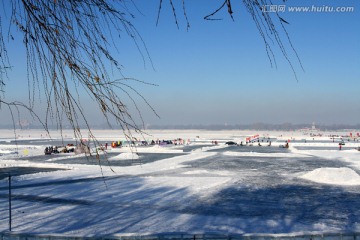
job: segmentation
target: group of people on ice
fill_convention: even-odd
[[[160,146],[166,145],[170,145],[168,144],[175,145],[181,145],[190,144],[190,139],[186,140],[185,140],[181,138],[176,138],[178,139],[170,140],[162,140],[156,139],[158,140],[144,141],[135,140],[129,141],[115,141],[111,142],[111,147],[114,148],[120,148],[124,146],[139,146],[158,145],[162,145]],[[109,148],[108,147],[108,143],[105,143],[105,149]]]
[[[58,148],[57,146],[49,146],[47,147],[46,147],[44,151],[45,155],[50,155],[54,153],[59,153]]]
[[[239,145],[238,143],[231,141],[229,141],[224,144],[228,145],[232,145],[245,146],[253,146],[255,142],[249,141],[251,142],[247,141],[245,143],[245,145],[242,140]],[[271,141],[268,141],[267,144],[267,146],[271,146]],[[262,145],[259,140],[257,143],[258,146],[262,146]]]
[[[47,155],[62,153],[70,153],[75,151],[75,149],[74,144],[68,144],[65,146],[47,146],[44,150],[44,154]]]

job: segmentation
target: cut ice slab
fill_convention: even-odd
[[[314,182],[327,184],[342,185],[360,185],[360,176],[353,170],[349,168],[344,167],[340,168],[319,168],[305,174],[300,177]]]

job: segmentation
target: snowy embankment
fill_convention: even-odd
[[[220,144],[218,145],[203,147],[202,147],[198,149],[193,150],[193,152],[203,152],[213,150],[217,150],[221,149],[226,148],[229,146],[224,144]]]
[[[166,146],[155,145],[153,146],[139,146],[129,147],[129,146],[118,148],[108,148],[106,151],[110,153],[118,152],[123,153],[133,152],[142,153],[182,153],[183,151],[182,149],[178,149],[182,147],[183,146],[176,147],[170,146],[172,147]]]
[[[311,157],[307,154],[299,153],[291,153],[293,152],[285,153],[274,153],[268,154],[270,153],[249,152],[231,152],[230,151],[222,153],[227,156],[244,157],[264,157],[283,158],[292,158],[307,157]]]
[[[339,143],[335,142],[336,143],[330,142],[312,142],[310,141],[305,143],[303,142],[290,142],[290,144],[294,147],[331,147],[335,149],[336,149],[339,147]],[[345,145],[342,146],[347,147],[356,148],[360,146],[360,143],[358,142],[345,142]]]
[[[65,170],[69,170],[74,169],[74,166],[73,165],[63,164],[51,163],[31,162],[24,160],[6,160],[2,159],[1,161],[0,159],[0,168],[4,168],[2,169],[13,167],[26,167],[45,168],[61,168]],[[29,177],[33,176],[33,177],[37,175],[38,174],[33,174],[30,176],[29,174]],[[39,173],[40,175],[42,174],[40,173]]]
[[[5,155],[9,155],[14,156],[21,157],[29,155],[38,155],[43,153],[43,146],[27,145],[16,145],[12,144],[10,145],[0,144],[0,156]]]
[[[301,178],[320,183],[330,184],[343,185],[360,185],[360,176],[353,170],[352,169],[343,167],[344,168],[319,168],[305,174],[301,176]]]
[[[360,185],[360,175],[352,169],[348,168],[319,168],[312,171],[299,177],[319,183],[348,186],[349,185]],[[304,151],[294,150],[295,153],[302,152],[310,156],[314,156],[331,161],[340,161],[344,162],[355,169],[360,173],[360,151],[354,150],[328,150],[324,151],[320,150],[308,150]]]
[[[133,152],[128,152],[130,153],[126,152],[128,153],[122,153],[116,156],[108,158],[108,160],[130,160],[139,159],[139,155],[137,153]]]

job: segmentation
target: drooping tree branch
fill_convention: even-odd
[[[281,53],[285,59],[288,63],[293,73],[296,80],[298,80],[297,74],[294,67],[293,62],[289,56],[289,52],[283,41],[282,33],[287,37],[285,39],[290,46],[290,50],[295,54],[297,62],[298,62],[302,70],[304,70],[302,63],[299,57],[297,52],[294,47],[287,31],[284,25],[284,23],[288,24],[288,22],[280,16],[278,11],[272,12],[266,11],[266,7],[273,6],[271,0],[242,0],[242,2],[248,12],[252,18],[264,43],[266,52],[271,65],[277,67],[275,55],[273,51],[273,46],[276,45],[280,49]],[[213,20],[212,17],[225,7],[227,7],[227,12],[234,21],[233,14],[233,10],[232,4],[229,0],[225,0],[221,6],[213,12],[205,17],[203,17],[207,20]]]
[[[134,16],[129,9],[125,0],[112,1],[108,0],[92,0],[84,1],[62,0],[12,0],[6,3],[2,2],[2,11],[7,14],[0,15],[0,92],[4,91],[5,84],[4,79],[10,65],[4,41],[4,35],[13,40],[13,33],[14,29],[21,32],[27,55],[29,108],[33,109],[37,100],[44,96],[46,104],[45,116],[45,126],[54,120],[59,128],[63,128],[63,119],[67,120],[74,130],[75,136],[82,137],[79,130],[81,120],[90,128],[80,101],[83,90],[92,98],[109,124],[116,122],[123,130],[126,136],[130,135],[130,130],[140,131],[135,118],[129,111],[127,100],[134,106],[141,120],[142,116],[133,95],[138,96],[149,105],[143,96],[126,82],[130,78],[112,80],[111,70],[116,69],[121,75],[122,66],[115,54],[120,52],[117,47],[119,38],[129,37],[141,54],[144,62],[151,61],[146,47],[140,35],[132,23]],[[283,33],[292,50],[296,54],[297,60],[301,63],[284,25],[286,21],[277,14],[271,14],[263,10],[264,6],[271,4],[271,0],[241,0],[240,2],[250,14],[264,42],[266,52],[272,66],[276,66],[276,59],[273,50],[274,45],[278,47],[293,71],[296,79],[296,72],[286,46],[283,42]],[[214,21],[216,15],[223,9],[234,19],[234,1],[228,0],[219,0],[220,6],[203,18]],[[178,16],[173,0],[168,0],[174,17],[176,26],[179,27]],[[185,0],[182,0],[182,9],[188,30],[190,26],[185,6]],[[8,20],[10,26],[6,35],[3,29],[3,20]],[[160,17],[163,1],[159,0],[157,23]],[[0,95],[0,108],[4,98],[4,93]]]
[[[133,130],[141,132],[142,126],[138,126],[136,117],[129,111],[128,103],[139,109],[134,98],[134,94],[150,105],[143,96],[126,82],[135,79],[125,78],[114,80],[110,73],[115,69],[122,76],[122,67],[117,56],[121,54],[117,47],[121,38],[129,37],[141,54],[144,62],[151,62],[147,49],[140,35],[132,22],[134,16],[130,11],[126,1],[95,0],[79,1],[65,0],[61,1],[37,0],[11,0],[8,4],[4,4],[4,12],[12,13],[5,18],[0,15],[0,24],[2,19],[9,20],[9,36],[13,37],[12,31],[19,31],[22,35],[26,51],[28,76],[29,103],[25,109],[33,111],[38,99],[44,98],[46,104],[44,125],[46,129],[51,122],[55,122],[59,130],[63,129],[65,119],[71,125],[77,138],[81,138],[80,126],[83,121],[91,132],[90,126],[80,100],[83,90],[87,93],[101,111],[110,126],[114,123],[120,126],[125,136],[130,138]],[[2,26],[0,25],[0,54],[2,71],[0,77],[0,90],[3,92],[5,67],[9,66],[4,40],[5,35]],[[5,103],[3,94],[0,98],[0,106]],[[138,109],[137,114],[143,123],[141,113]],[[150,109],[156,114],[153,108]]]
[[[226,6],[227,6],[228,10],[228,13],[232,19],[233,20],[234,20],[233,15],[232,6],[230,0],[225,0],[220,7],[215,10],[211,13],[205,16],[204,19],[207,20],[220,20],[222,19],[211,18],[215,15]]]
[[[237,3],[244,6],[246,10],[250,15],[264,43],[266,53],[272,67],[277,67],[276,59],[274,51],[274,47],[277,47],[289,65],[293,73],[296,80],[298,80],[297,74],[294,66],[294,62],[291,58],[290,53],[294,54],[296,59],[302,70],[304,70],[302,63],[292,43],[284,24],[289,24],[285,19],[281,17],[278,11],[273,12],[266,11],[266,7],[274,5],[270,0],[238,0]],[[234,1],[228,0],[217,0],[221,5],[203,18],[206,20],[222,20],[222,18],[217,18],[216,15],[220,13],[224,9],[234,22],[234,9],[233,5]],[[172,7],[172,11],[176,20],[176,25],[179,26],[173,2],[169,0],[169,3]],[[159,21],[159,18],[163,3],[163,0],[159,0],[160,4],[158,10],[157,25]],[[183,0],[183,10],[188,29],[190,25],[187,23],[189,22]],[[290,49],[286,46],[289,45]]]

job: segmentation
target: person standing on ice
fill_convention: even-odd
[[[339,150],[343,149],[342,148],[342,144],[340,142],[339,144]]]

